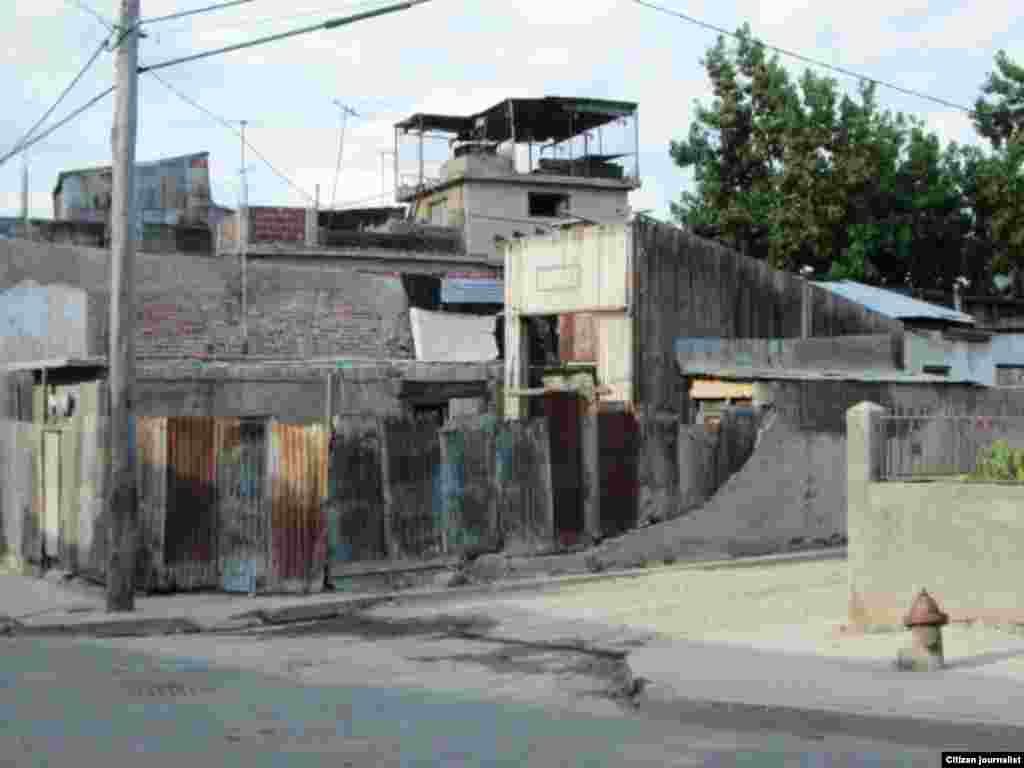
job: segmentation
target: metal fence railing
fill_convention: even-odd
[[[920,479],[969,475],[973,477],[983,476],[990,481],[1024,482],[1024,417],[956,416],[903,416],[887,415],[878,420],[876,438],[880,443],[880,480]]]

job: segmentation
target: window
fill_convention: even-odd
[[[548,193],[538,193],[532,192],[528,194],[529,208],[529,217],[557,218],[569,213],[569,198],[568,194]]]

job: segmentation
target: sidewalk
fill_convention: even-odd
[[[644,569],[558,576],[519,573],[520,578],[509,578],[492,583],[450,588],[422,588],[379,593],[325,592],[307,595],[245,595],[207,592],[135,597],[135,610],[127,613],[106,613],[104,588],[76,580],[66,582],[51,576],[42,579],[0,572],[0,631],[41,634],[73,634],[103,636],[148,635],[238,630],[262,625],[326,619],[344,613],[400,598],[401,602],[466,600],[474,597],[510,593],[539,593],[592,583],[636,579],[656,572],[721,569],[784,561],[793,562],[844,557],[844,550],[817,551],[732,561],[696,561],[652,570]]]

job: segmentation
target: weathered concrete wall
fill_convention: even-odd
[[[679,374],[675,358],[675,340],[680,337],[765,338],[800,337],[804,280],[678,229],[641,217],[634,222],[634,284],[637,303],[634,336],[636,382],[634,394],[638,407],[679,412],[685,393],[685,382]],[[892,334],[902,332],[902,324],[825,291],[815,291],[814,295],[813,336],[835,336],[859,334]]]
[[[943,481],[920,483],[878,482],[878,461],[881,449],[873,423],[882,411],[867,403],[850,411],[849,473],[850,529],[849,541],[850,622],[860,627],[899,625],[917,592],[926,587],[953,620],[987,620],[1007,623],[1024,621],[1024,593],[1019,580],[1009,575],[1016,571],[1024,541],[1024,522],[1018,512],[1024,503],[1024,486]]]
[[[373,274],[360,259],[313,265],[263,259],[248,263],[249,354],[288,357],[319,356],[355,356],[411,358],[413,353],[406,298],[398,274]],[[242,348],[241,317],[241,270],[236,260],[181,254],[138,254],[136,266],[136,298],[138,314],[136,345],[137,355],[178,357],[211,354],[239,354]],[[0,243],[0,290],[6,290],[26,280],[34,280],[42,286],[57,284],[72,286],[90,293],[87,313],[96,347],[106,349],[105,331],[109,302],[108,252],[100,249],[3,239]]]
[[[538,227],[544,231],[549,231],[544,225],[554,223],[557,219],[529,217],[529,192],[556,193],[567,194],[570,198],[571,215],[601,223],[626,222],[629,192],[621,187],[581,187],[509,184],[470,181],[463,186],[466,223],[466,248],[468,253],[498,263],[502,258],[493,238],[500,236],[510,241],[517,232],[532,236]]]
[[[900,335],[875,334],[797,339],[753,339],[677,338],[675,345],[676,359],[681,370],[711,368],[734,369],[738,371],[749,368],[764,370],[776,369],[820,371],[871,371],[875,372],[896,371],[902,367],[902,339]]]
[[[730,477],[742,468],[753,452],[761,418],[749,409],[727,408],[722,413],[718,429],[713,431],[702,425],[678,424],[678,452],[677,457],[679,492],[678,504],[670,518],[691,512],[706,503]]]

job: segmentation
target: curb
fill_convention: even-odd
[[[47,636],[137,637],[206,632],[228,633],[268,626],[327,620],[355,611],[365,610],[384,603],[458,600],[466,597],[499,595],[504,593],[554,591],[579,585],[618,579],[633,579],[657,573],[729,569],[846,558],[846,547],[837,548],[722,560],[694,561],[640,568],[542,578],[513,579],[491,583],[449,588],[401,591],[373,595],[353,596],[332,601],[294,605],[272,610],[259,609],[232,614],[225,618],[207,623],[184,615],[172,618],[130,618],[87,622],[38,625],[25,624],[0,616],[0,634],[23,636]]]
[[[732,701],[708,699],[692,699],[668,694],[666,688],[644,680],[639,692],[632,700],[636,710],[649,717],[738,731],[767,729],[785,731],[797,736],[817,738],[831,734],[924,747],[957,743],[989,744],[1007,748],[1024,742],[1024,727],[1005,723],[916,717],[899,714],[871,713],[775,705],[748,704]]]

